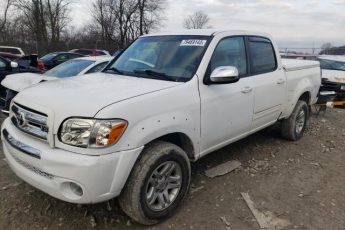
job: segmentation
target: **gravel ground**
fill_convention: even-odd
[[[236,230],[251,229],[259,229],[259,225],[242,197],[241,193],[248,193],[256,208],[272,224],[270,229],[325,229],[330,230],[345,229],[345,118],[345,110],[331,110],[318,118],[312,116],[306,135],[298,142],[292,142],[280,139],[278,126],[271,127],[209,155],[193,164],[192,191],[174,217],[159,225],[151,227],[146,227],[135,224],[119,210],[116,199],[109,202],[93,205],[79,205],[69,204],[55,199],[35,189],[17,178],[7,165],[1,149],[0,156],[0,229],[23,229],[27,230],[48,229],[62,229],[66,230],[91,229],[228,229]],[[237,160],[241,162],[242,166],[229,174],[211,179],[204,175],[205,170],[230,160]]]

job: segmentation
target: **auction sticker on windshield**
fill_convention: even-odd
[[[208,40],[206,40],[191,39],[187,40],[182,40],[181,44],[179,45],[182,46],[205,46],[205,45],[207,41]]]

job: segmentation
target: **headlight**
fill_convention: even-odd
[[[124,132],[126,128],[128,123],[123,120],[108,120],[86,119],[81,119],[73,118],[65,121],[62,125],[61,129],[59,133],[59,138],[64,144],[80,147],[87,147],[96,148],[109,146],[115,144],[120,138]]]

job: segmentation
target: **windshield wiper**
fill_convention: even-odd
[[[137,69],[132,72],[139,74],[143,74],[147,75],[156,79],[165,80],[174,81],[178,81],[178,78],[170,76],[164,73],[159,72],[147,69],[146,70],[141,69]]]
[[[116,68],[117,67],[110,67],[112,68],[108,68],[104,71],[106,72],[111,71],[117,74],[123,75],[124,73]]]

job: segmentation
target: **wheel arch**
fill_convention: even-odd
[[[300,97],[299,97],[297,101],[301,100],[304,101],[309,105],[310,105],[311,101],[311,92],[307,91],[303,92],[305,93],[302,93]]]
[[[184,150],[190,160],[194,161],[195,159],[195,149],[193,143],[191,139],[187,134],[180,132],[172,132],[174,133],[169,133],[156,138],[152,140],[148,143],[145,145],[148,145],[153,142],[158,141],[163,141],[171,143],[176,145],[182,149],[183,150]]]

